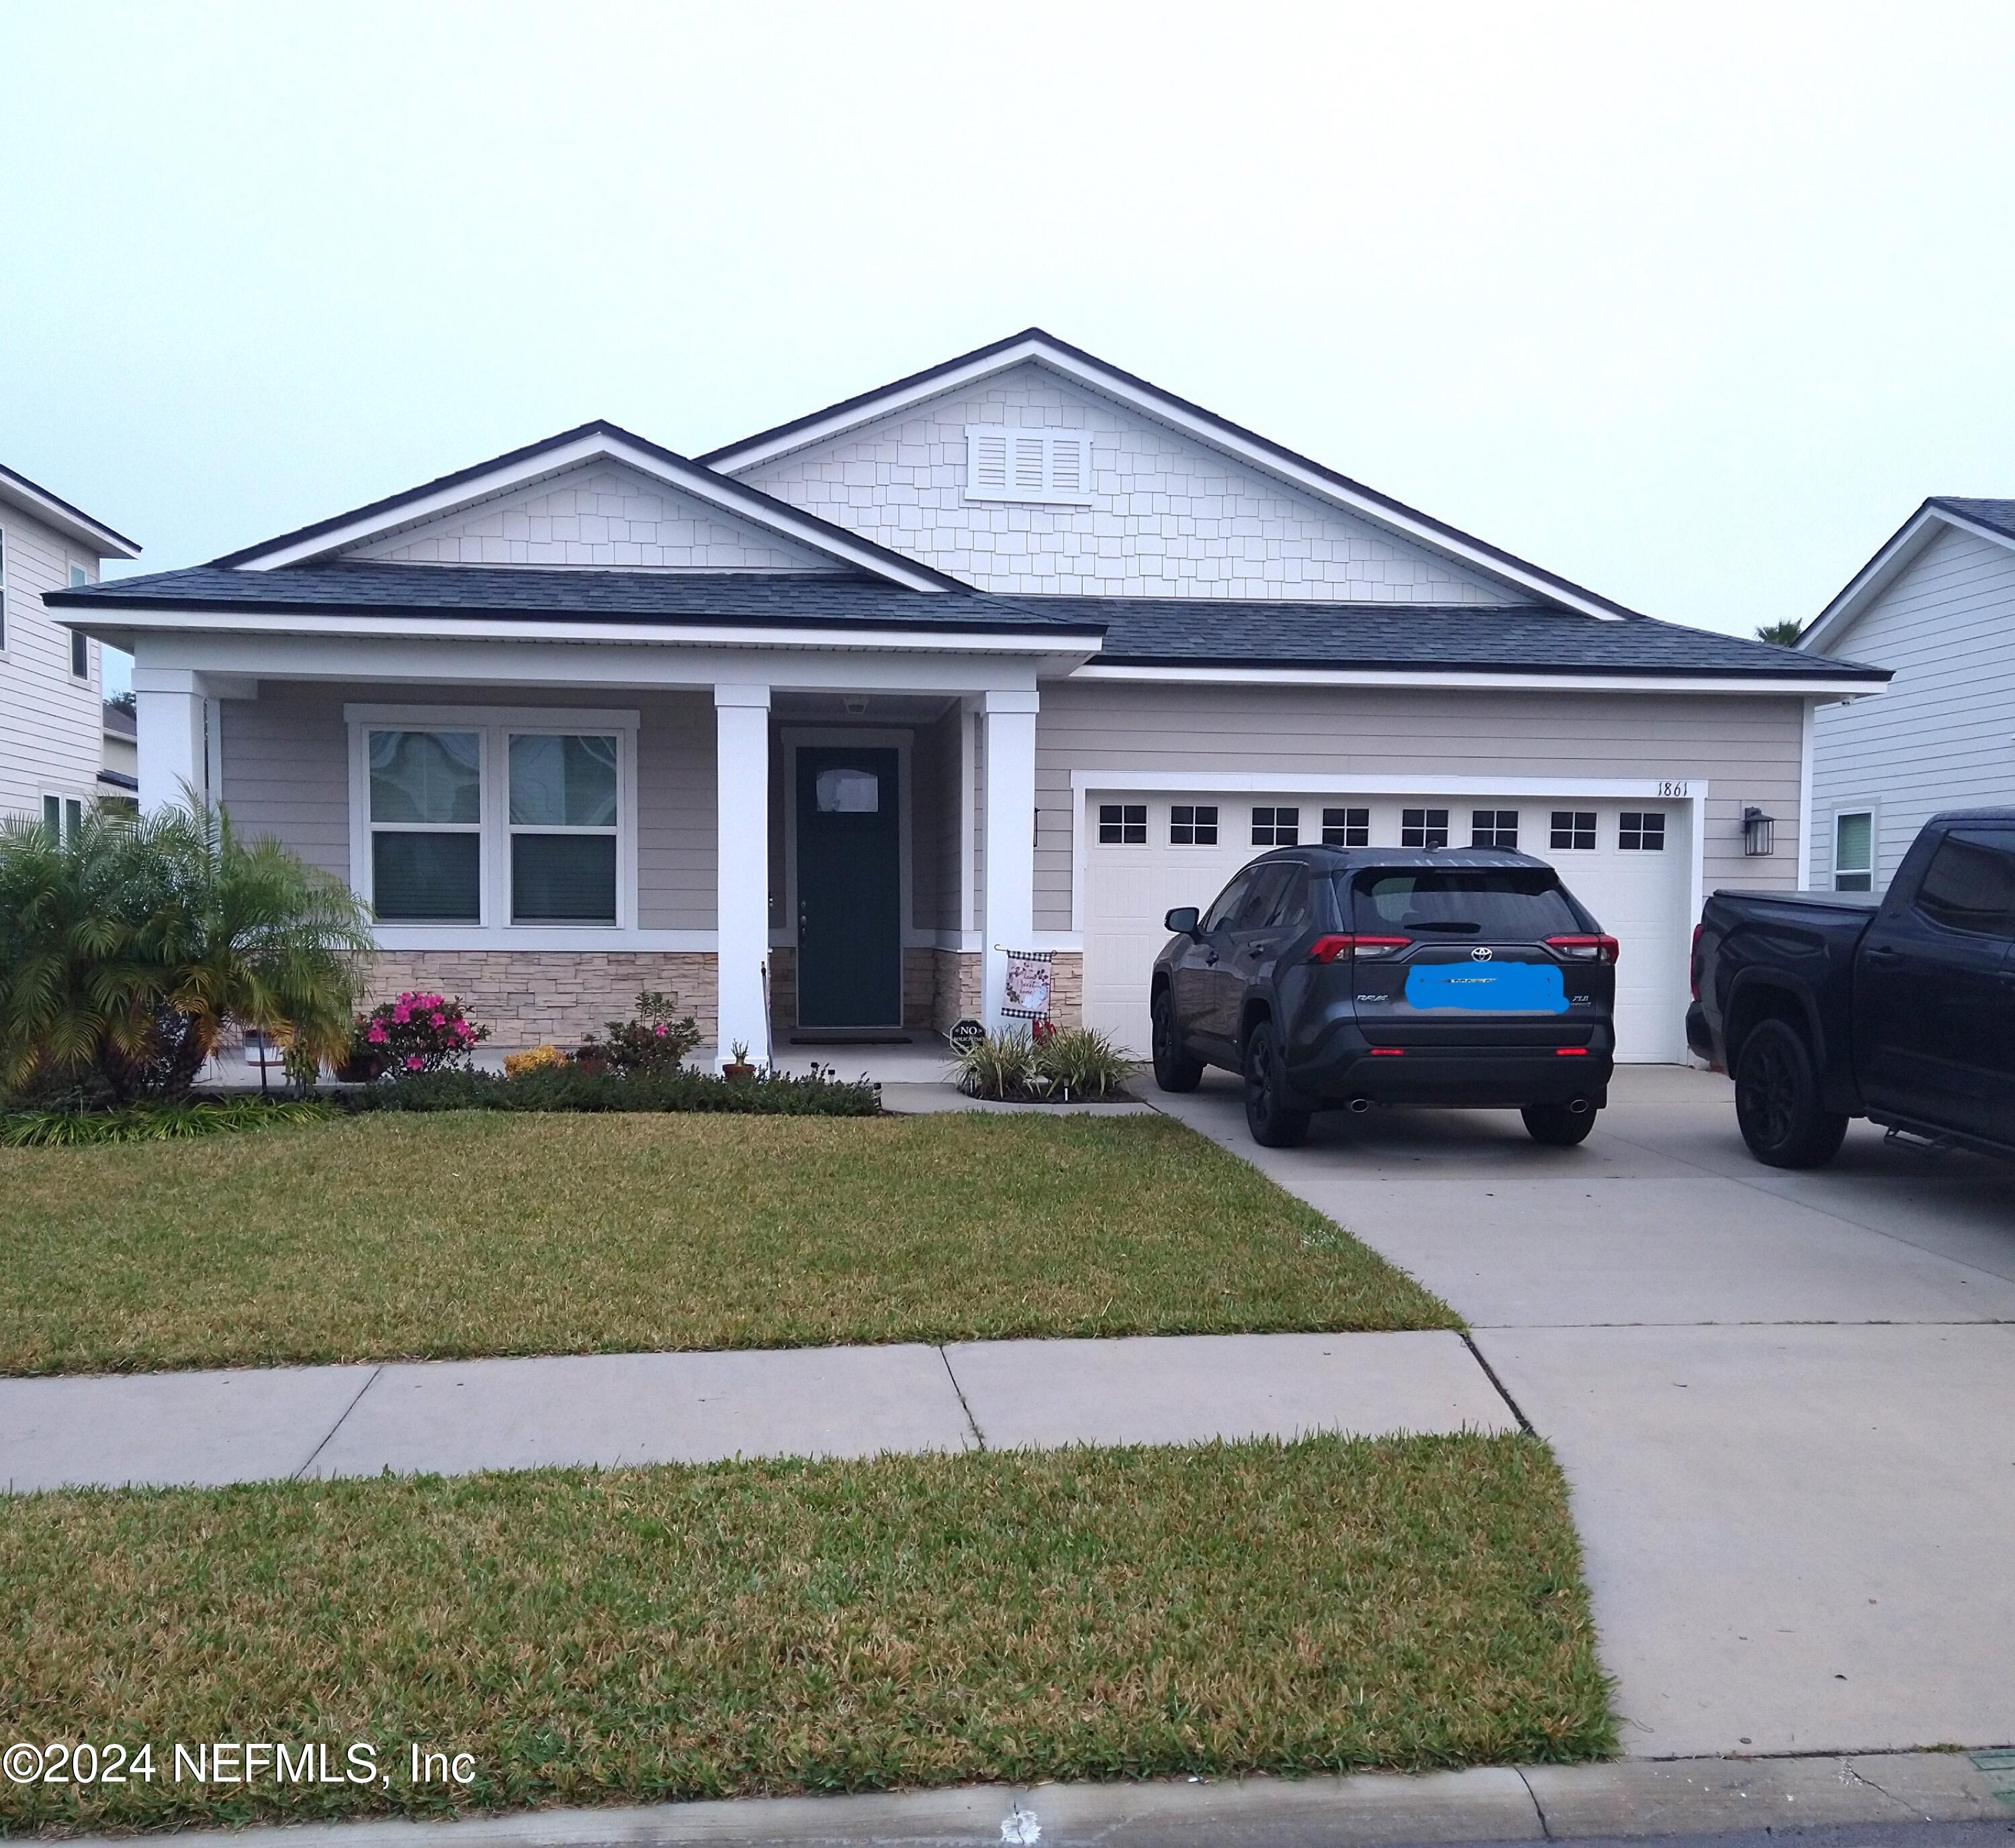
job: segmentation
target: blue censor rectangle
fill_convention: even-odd
[[[1560,967],[1552,963],[1467,962],[1416,964],[1408,971],[1403,993],[1408,1003],[1419,1010],[1456,1010],[1473,1011],[1564,1014],[1568,1007]]]

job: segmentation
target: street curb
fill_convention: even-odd
[[[2015,1753],[1849,1753],[1794,1758],[1625,1760],[1598,1764],[1244,1780],[970,1786],[911,1792],[739,1800],[528,1812],[438,1822],[323,1823],[287,1828],[289,1844],[341,1843],[341,1848],[662,1848],[684,1844],[763,1844],[773,1847],[975,1848],[975,1844],[1040,1844],[1042,1848],[1317,1848],[1624,1838],[1926,1822],[2015,1822]],[[180,1843],[244,1843],[246,1830],[185,1832]]]

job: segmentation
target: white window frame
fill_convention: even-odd
[[[1668,809],[1662,806],[1654,808],[1617,810],[1617,850],[1620,852],[1641,853],[1662,853],[1666,851],[1666,843],[1669,832]],[[1622,840],[1625,815],[1635,814],[1639,816],[1638,841],[1635,846],[1626,845]],[[1647,846],[1645,837],[1650,831],[1643,826],[1644,817],[1655,815],[1658,820],[1656,846]]]
[[[1348,802],[1338,805],[1324,805],[1321,809],[1322,818],[1317,827],[1322,845],[1350,850],[1352,845],[1348,837],[1354,827],[1362,831],[1365,838],[1360,845],[1368,848],[1370,845],[1372,806],[1367,802]],[[1327,818],[1333,813],[1345,817],[1342,824],[1332,825]],[[1344,834],[1345,839],[1339,842],[1331,842],[1327,837],[1333,831]],[[1349,819],[1354,813],[1363,816],[1363,823],[1353,823]]]
[[[66,644],[70,652],[69,669],[70,678],[81,684],[89,685],[92,680],[92,652],[90,638],[75,629],[66,630]],[[69,589],[88,587],[90,582],[88,568],[74,559],[67,560],[66,579]],[[84,666],[81,674],[75,666],[79,644],[82,645]]]
[[[1829,874],[1830,889],[1836,892],[1873,892],[1875,883],[1875,867],[1879,852],[1876,810],[1872,805],[1836,809],[1831,821]],[[1865,816],[1868,823],[1868,863],[1865,867],[1843,868],[1840,863],[1840,824],[1844,820]],[[1839,883],[1842,875],[1867,880],[1866,885],[1844,888]]]
[[[1097,805],[1100,812],[1094,816],[1094,828],[1101,831],[1108,825],[1119,828],[1121,837],[1118,841],[1106,841],[1101,832],[1097,844],[1105,848],[1145,848],[1151,844],[1153,827],[1150,804],[1131,802],[1122,799]],[[1108,823],[1104,820],[1102,810],[1108,806],[1119,809],[1121,815],[1116,822]],[[1125,830],[1130,827],[1139,827],[1141,838],[1137,841],[1125,839]],[[1140,812],[1138,822],[1128,820],[1126,813],[1128,809],[1137,809]]]
[[[1170,803],[1168,820],[1169,846],[1185,851],[1215,851],[1222,841],[1222,803]],[[1174,838],[1174,828],[1178,825],[1187,825],[1191,829],[1191,839],[1180,842]],[[1189,809],[1192,819],[1187,824],[1179,824],[1175,820],[1175,811],[1178,807]],[[1194,838],[1199,827],[1207,827],[1210,831],[1210,840],[1200,841]],[[1198,810],[1208,809],[1212,818],[1207,824],[1195,820]]]
[[[631,947],[640,935],[664,936],[664,932],[640,933],[638,926],[638,713],[634,709],[353,705],[345,706],[350,755],[350,884],[367,906],[373,902],[371,838],[375,829],[424,832],[474,831],[480,836],[480,918],[476,923],[379,921],[374,930],[383,948],[562,948]],[[515,924],[511,921],[511,837],[514,832],[586,831],[511,824],[508,817],[508,741],[512,735],[612,735],[618,740],[616,923]],[[372,824],[369,813],[368,733],[389,730],[474,731],[479,736],[480,820],[476,824]]]
[[[962,497],[968,502],[1090,506],[1093,462],[1092,434],[1087,429],[1031,428],[1000,423],[981,423],[966,426],[967,465]],[[1040,484],[1033,489],[1015,481],[1017,447],[1040,446]],[[982,447],[993,443],[1003,444],[1003,480],[998,486],[982,484]],[[1058,457],[1068,451],[1079,486],[1058,485]]]
[[[45,788],[39,790],[36,819],[46,825],[48,806],[51,802],[58,804],[57,828],[58,838],[66,845],[74,841],[85,816],[95,805],[95,796],[84,796],[73,790]]]
[[[1602,816],[1600,810],[1557,809],[1548,808],[1547,815],[1548,853],[1585,854],[1600,852]],[[1564,846],[1553,843],[1553,818],[1559,814],[1568,814],[1572,824],[1579,816],[1588,816],[1592,826],[1586,831],[1572,824],[1567,831],[1571,838],[1575,833],[1586,832],[1589,837],[1587,846],[1572,845]]]
[[[1453,802],[1439,808],[1429,802],[1422,801],[1410,805],[1402,803],[1400,809],[1400,844],[1403,851],[1421,851],[1439,850],[1447,846],[1453,829],[1452,817],[1456,809]],[[1423,819],[1417,830],[1410,829],[1405,816],[1409,806],[1418,809]],[[1405,838],[1409,831],[1418,831],[1423,838],[1418,846],[1409,846]],[[1432,849],[1428,845],[1427,836],[1438,833],[1442,838]],[[1442,818],[1438,824],[1431,818],[1437,814]]]

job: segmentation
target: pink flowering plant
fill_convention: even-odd
[[[691,1014],[680,1014],[677,996],[646,990],[638,996],[636,1014],[629,1021],[605,1022],[605,1039],[590,1035],[573,1057],[576,1065],[585,1068],[604,1070],[616,1076],[654,1075],[675,1071],[701,1038],[697,1023]]]
[[[469,1021],[459,999],[408,990],[356,1019],[350,1068],[361,1075],[375,1075],[385,1072],[404,1075],[469,1068],[474,1045],[489,1037],[489,1029]]]

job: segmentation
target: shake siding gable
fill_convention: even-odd
[[[1926,818],[1942,809],[2015,803],[2015,549],[1950,528],[1930,544],[1855,621],[1830,641],[1829,652],[1895,669],[1895,676],[1878,698],[1820,707],[1815,715],[1813,813],[1809,879],[1816,890],[1832,888],[1834,816],[1845,810],[1870,809],[1875,817],[1875,891],[1884,889]]]
[[[1080,387],[1031,362],[973,388],[900,412],[828,443],[754,466],[741,476],[751,486],[989,591],[1011,594],[1264,597],[1505,605],[1523,600],[1490,580]],[[1093,438],[1090,507],[968,501],[964,493],[969,425],[1088,429]]]

